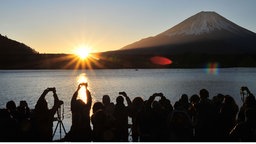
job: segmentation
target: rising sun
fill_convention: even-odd
[[[82,46],[77,48],[74,50],[74,51],[77,56],[81,59],[84,60],[90,56],[91,48],[87,46]]]

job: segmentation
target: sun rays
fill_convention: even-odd
[[[72,54],[51,54],[51,56],[48,56],[47,60],[49,66],[53,65],[56,66],[61,69],[71,69],[76,70],[83,69],[87,69],[102,68],[103,66],[100,62],[100,55],[97,53],[92,53],[93,50],[92,47],[86,46],[79,46],[74,48],[73,47]]]
[[[75,49],[74,50],[74,54],[78,56],[81,60],[84,60],[89,57],[92,50],[92,48],[88,46],[80,46]]]

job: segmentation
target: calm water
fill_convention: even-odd
[[[65,119],[63,120],[66,130],[69,131],[71,122],[70,101],[72,96],[80,80],[86,79],[89,84],[89,88],[93,97],[93,101],[101,101],[102,96],[105,94],[109,94],[114,103],[119,91],[125,91],[130,97],[132,99],[137,96],[140,96],[146,99],[154,93],[158,93],[161,92],[172,101],[172,104],[184,93],[189,95],[198,94],[200,89],[204,88],[208,89],[211,97],[219,93],[232,95],[240,106],[241,105],[240,92],[240,86],[248,86],[252,93],[256,93],[256,68],[229,68],[227,69],[219,69],[218,73],[209,74],[203,69],[142,69],[136,70],[132,69],[110,70],[29,70],[0,70],[0,108],[4,108],[6,103],[10,100],[14,100],[18,106],[20,100],[26,100],[28,103],[30,108],[34,108],[36,101],[44,90],[48,87],[56,87],[59,98],[64,101],[64,113]],[[52,94],[48,94],[47,99],[49,103],[49,107],[51,106],[53,101]]]

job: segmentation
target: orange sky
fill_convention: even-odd
[[[1,1],[0,10],[1,23],[0,24],[0,34],[5,35],[9,38],[24,43],[41,53],[74,53],[74,49],[82,45],[86,45],[90,46],[93,52],[99,52],[119,49],[143,38],[156,35],[170,28],[191,16],[201,11],[214,11],[228,19],[245,28],[255,32],[256,19],[254,18],[256,1],[252,0],[241,1],[225,0],[204,1],[198,0],[127,0],[123,1],[117,0],[65,0],[45,0],[43,1],[15,0],[9,1]]]

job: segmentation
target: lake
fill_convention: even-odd
[[[88,81],[88,88],[91,92],[94,101],[100,101],[103,95],[108,94],[113,102],[115,103],[115,99],[120,91],[125,91],[131,99],[137,96],[141,96],[144,100],[149,98],[154,93],[158,93],[162,92],[171,101],[173,105],[183,93],[189,96],[199,93],[200,89],[204,88],[208,90],[211,98],[219,93],[228,94],[234,97],[238,105],[242,104],[240,93],[240,86],[246,86],[250,89],[252,93],[256,93],[256,68],[224,68],[213,71],[209,71],[209,69],[118,69],[114,70],[110,69],[100,70],[0,70],[0,108],[5,108],[6,103],[10,100],[14,100],[18,106],[20,100],[26,100],[30,108],[33,109],[38,99],[44,90],[48,87],[56,87],[58,98],[64,101],[64,118],[63,122],[67,131],[69,131],[71,123],[70,100],[80,81]],[[50,107],[53,102],[52,94],[48,94],[47,99]]]

